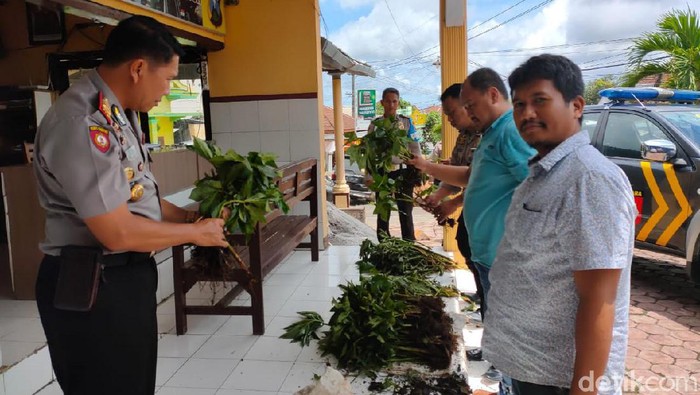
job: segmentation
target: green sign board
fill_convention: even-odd
[[[376,90],[358,90],[358,115],[367,118],[374,118],[376,115]]]

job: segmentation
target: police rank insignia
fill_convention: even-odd
[[[100,152],[105,153],[110,149],[110,143],[109,132],[106,128],[98,126],[90,126],[89,129],[91,141]]]
[[[116,104],[112,104],[111,109],[112,117],[116,120],[118,124],[122,126],[126,126],[127,123],[119,108]]]
[[[135,184],[131,187],[130,196],[130,201],[135,202],[141,199],[144,193],[144,187],[140,184]]]
[[[130,167],[127,167],[123,169],[128,182],[132,181],[135,175],[134,169]]]
[[[98,102],[99,100],[98,107],[100,112],[104,116],[110,126],[114,123],[110,114],[110,105],[109,100],[105,97],[104,96],[102,92],[100,90],[98,97]]]

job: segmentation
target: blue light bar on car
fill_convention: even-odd
[[[637,99],[641,101],[643,100],[672,101],[691,101],[700,100],[700,91],[680,90],[676,90],[651,87],[647,87],[643,88],[610,88],[599,91],[599,95],[610,100],[633,100]]]

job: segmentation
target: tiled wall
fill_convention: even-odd
[[[278,165],[307,158],[316,158],[319,162],[319,181],[321,176],[321,161],[322,149],[320,135],[318,99],[289,99],[211,103],[211,111],[213,138],[222,150],[232,148],[241,155],[252,151],[276,153]],[[320,247],[324,249],[322,241],[325,236],[323,220],[326,214],[321,209],[319,215]],[[291,212],[298,215],[308,213],[308,203],[302,202]],[[320,203],[326,196],[320,185],[317,197]]]
[[[272,100],[218,103],[211,103],[211,110],[213,138],[222,149],[232,148],[242,154],[252,151],[275,153],[278,157],[278,162],[283,163],[310,157],[320,160],[321,152],[319,129],[318,99],[282,99]]]

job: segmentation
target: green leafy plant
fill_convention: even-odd
[[[275,207],[279,208],[285,213],[290,210],[284,200],[284,196],[277,186],[275,181],[282,175],[277,168],[274,155],[251,152],[245,157],[232,150],[222,153],[220,148],[210,142],[195,138],[192,149],[214,166],[214,172],[197,181],[189,198],[200,203],[199,212],[205,217],[221,217],[225,210],[229,209],[229,215],[225,222],[225,228],[231,234],[239,232],[249,238],[254,232],[256,224],[260,222],[265,222],[265,215]]]
[[[412,200],[414,196],[400,196],[396,197],[397,191],[402,190],[401,186],[407,183],[413,186],[420,182],[421,176],[417,171],[404,173],[410,176],[400,177],[395,180],[388,176],[394,167],[392,160],[395,156],[402,160],[410,159],[412,155],[408,148],[409,143],[413,141],[408,135],[408,131],[399,128],[400,121],[393,117],[381,118],[373,120],[374,131],[361,138],[357,137],[355,132],[346,133],[346,140],[350,145],[347,152],[352,163],[357,163],[360,168],[365,170],[373,182],[368,187],[377,194],[374,213],[387,221],[390,212],[398,210],[396,199]]]
[[[397,238],[385,238],[378,245],[367,239],[362,242],[360,250],[360,260],[356,263],[361,273],[376,271],[382,273],[400,276],[414,274],[425,276],[431,274],[442,274],[445,270],[456,269],[456,264],[450,259],[434,252],[418,243]]]
[[[264,216],[276,206],[285,213],[290,210],[284,200],[284,196],[277,186],[276,181],[281,175],[274,160],[274,155],[251,152],[245,157],[232,150],[223,153],[218,146],[195,137],[194,144],[190,148],[200,156],[210,162],[214,168],[212,173],[195,182],[195,186],[189,198],[199,203],[199,212],[203,218],[226,217],[224,226],[227,234],[242,233],[248,241],[253,234],[258,223],[267,221]],[[225,250],[214,247],[197,247],[191,252],[194,265],[223,276],[224,282],[228,279],[232,270],[240,269],[244,271],[248,279],[248,284],[243,284],[252,293],[251,284],[256,281],[248,266],[241,258],[233,247],[229,244]]]
[[[317,312],[303,311],[297,313],[303,317],[303,319],[285,328],[285,333],[280,338],[285,339],[289,339],[293,342],[298,342],[304,347],[310,344],[311,340],[318,339],[317,330],[321,328],[325,323],[322,317]]]
[[[451,331],[451,320],[444,312],[444,303],[437,297],[452,294],[451,290],[442,288],[436,283],[416,274],[409,276],[391,276],[382,274],[361,277],[359,283],[350,283],[339,286],[343,292],[339,298],[333,300],[332,316],[318,344],[323,355],[334,355],[338,360],[339,367],[375,377],[377,371],[397,362],[411,362],[424,364],[437,369],[445,369],[449,363],[454,346],[454,341]],[[312,316],[307,312],[300,312],[302,320],[287,327],[282,337],[306,345],[314,336],[309,333],[319,330],[318,316]]]

